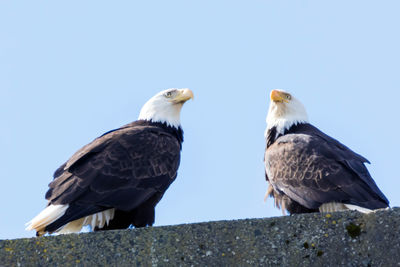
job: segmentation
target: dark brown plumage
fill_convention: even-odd
[[[127,212],[131,218],[130,223],[126,227],[132,223],[134,226],[145,226],[154,224],[154,208],[163,194],[176,177],[180,159],[181,143],[183,139],[182,131],[162,124],[143,121],[137,121],[121,128],[105,134],[84,147],[73,155],[70,160],[60,167],[55,173],[54,181],[49,184],[50,188],[46,194],[46,198],[52,205],[71,204],[65,215],[45,228],[45,232],[53,232],[63,225],[73,220],[111,208],[116,208],[116,213],[107,229],[112,229],[112,225],[118,225],[119,216],[120,212]],[[135,225],[135,214],[145,207],[148,209],[145,213]]]
[[[364,164],[369,163],[367,159],[354,152],[336,140],[325,134],[309,123],[303,107],[294,97],[284,91],[274,90],[271,94],[271,107],[267,119],[269,123],[266,133],[265,167],[266,173],[266,178],[270,185],[266,194],[274,198],[276,206],[291,213],[305,213],[318,211],[356,209],[364,212],[371,210],[388,207],[389,202],[373,180]]]
[[[104,134],[79,150],[65,163],[54,172],[54,179],[49,185],[49,189],[45,195],[49,205],[44,210],[28,223],[27,230],[36,230],[38,235],[55,232],[64,233],[79,232],[83,226],[89,225],[94,231],[126,228],[130,226],[143,227],[153,225],[155,217],[155,207],[165,192],[177,176],[183,139],[183,133],[180,123],[180,112],[183,104],[194,96],[190,89],[169,89],[159,93],[149,100],[143,107],[139,116],[139,120]]]

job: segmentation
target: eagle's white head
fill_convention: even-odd
[[[270,128],[276,127],[277,133],[283,134],[285,130],[289,129],[293,125],[301,123],[307,123],[309,122],[307,113],[302,103],[293,96],[287,92],[279,89],[280,90],[276,89],[272,90],[270,95],[271,101],[268,113],[266,120],[267,124],[267,128],[265,134]]]
[[[179,128],[181,124],[180,121],[180,112],[183,105],[187,100],[194,98],[193,92],[189,89],[177,89],[173,88],[162,91],[157,94],[145,103],[140,112],[138,119],[141,120],[146,120],[148,121],[165,123],[170,126],[177,128]]]

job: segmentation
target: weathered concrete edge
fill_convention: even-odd
[[[237,265],[243,266],[257,265],[304,266],[317,265],[334,266],[341,265],[368,266],[373,265],[400,266],[400,208],[389,209],[367,214],[355,212],[343,212],[328,214],[305,214],[293,216],[188,224],[139,229],[77,234],[26,239],[0,240],[0,265],[9,266],[32,266],[43,265],[84,266],[100,265],[143,266]]]

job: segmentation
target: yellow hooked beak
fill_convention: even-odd
[[[174,99],[173,100],[174,103],[184,103],[190,99],[194,99],[194,95],[192,91],[193,90],[187,89],[181,89]]]
[[[278,90],[272,90],[270,96],[271,100],[275,102],[279,102],[283,103],[281,102],[289,103],[289,101],[286,96],[286,94]]]

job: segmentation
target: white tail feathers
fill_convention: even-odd
[[[43,231],[46,226],[52,223],[64,215],[69,206],[70,205],[50,205],[47,207],[29,222],[26,225],[26,230],[35,230],[39,232]]]
[[[115,209],[109,209],[104,211],[93,214],[70,222],[60,228],[61,229],[56,230],[56,233],[63,234],[75,233],[81,231],[83,226],[90,225],[93,230],[96,227],[101,228],[105,225],[109,223],[114,217]],[[52,223],[64,215],[69,206],[70,205],[50,205],[40,213],[36,217],[26,224],[27,225],[26,230],[36,230],[40,236],[45,234],[45,230],[46,226]]]
[[[57,233],[61,234],[65,234],[74,233],[81,231],[82,227],[88,225],[93,229],[96,227],[101,228],[105,226],[103,225],[108,225],[110,220],[114,218],[115,209],[110,209],[90,215],[71,222],[67,224],[62,228],[57,231]]]
[[[83,222],[85,218],[82,218],[71,222],[67,224],[59,230],[56,232],[60,234],[67,234],[80,232],[83,226]]]
[[[373,211],[370,209],[364,208],[359,206],[348,204],[339,203],[335,202],[331,202],[329,203],[325,203],[320,206],[319,209],[320,212],[333,212],[337,211],[354,210],[364,213],[368,213]]]
[[[369,213],[373,211],[374,210],[369,209],[354,205],[349,204],[345,204],[346,207],[350,210],[354,210],[364,213]]]

